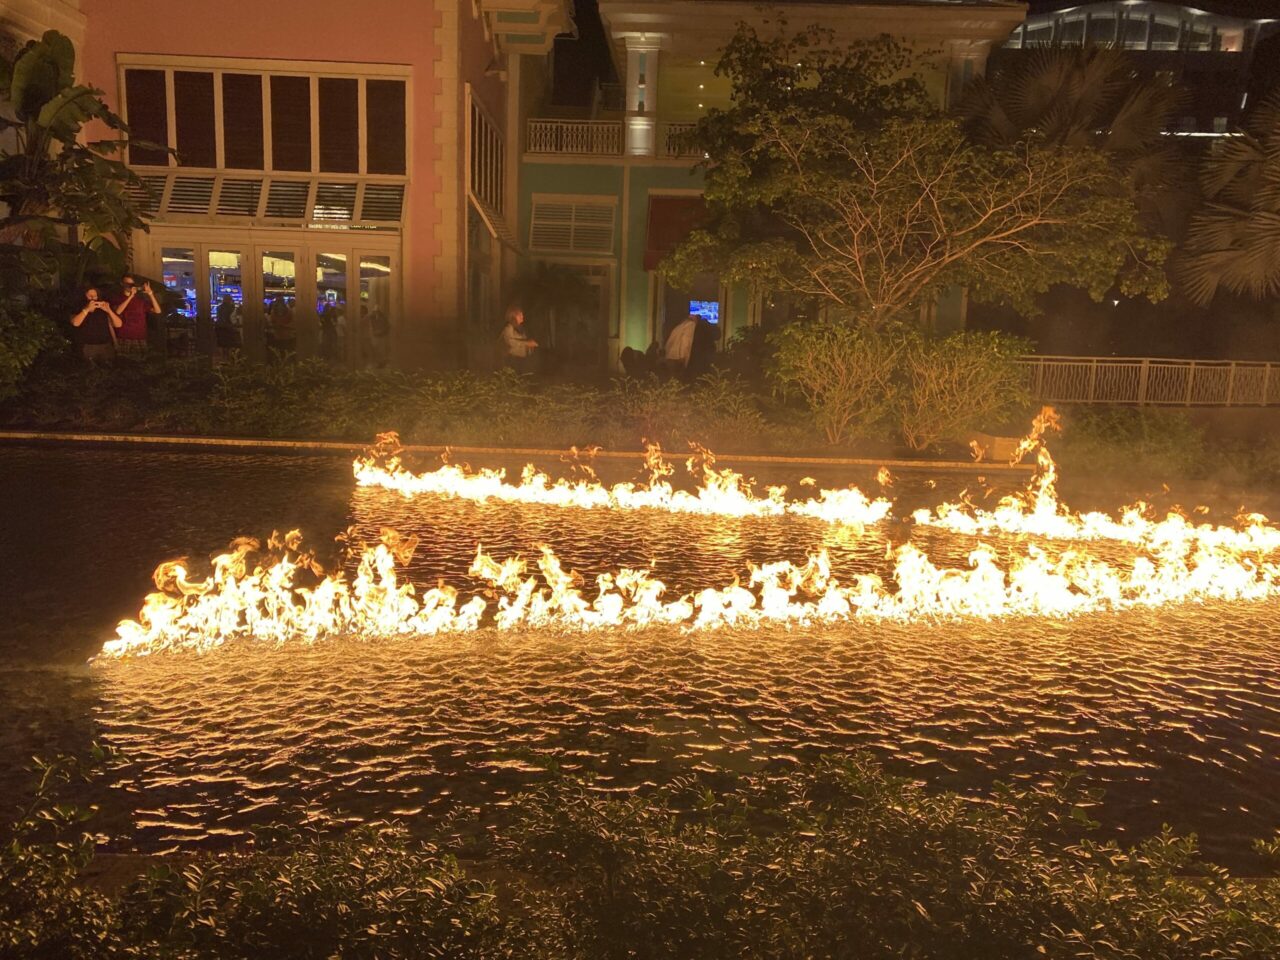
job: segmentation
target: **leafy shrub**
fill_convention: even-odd
[[[487,958],[508,955],[517,932],[499,912],[489,886],[468,876],[456,861],[429,844],[411,840],[403,828],[374,824],[324,838],[279,828],[258,832],[255,848],[177,866],[161,866],[125,891],[118,904],[119,922],[129,939],[154,950],[166,949],[187,957],[315,958]]]
[[[1205,433],[1191,421],[1185,413],[1149,408],[1105,407],[1079,407],[1071,410],[1065,419],[1061,441],[1055,441],[1053,449],[1064,470],[1085,473],[1123,473],[1128,476],[1141,475],[1162,479],[1187,476],[1197,471],[1206,461]]]
[[[6,399],[14,394],[25,373],[42,350],[59,341],[53,324],[34,310],[28,309],[16,304],[0,304],[0,399]]]
[[[913,450],[924,450],[942,441],[962,442],[971,431],[1004,422],[1016,411],[1021,412],[1031,403],[1027,379],[1017,359],[1031,351],[1032,345],[1023,339],[996,332],[960,332],[939,340],[912,333],[905,335],[899,354],[902,384],[894,403],[902,438]]]
[[[783,389],[795,389],[804,397],[813,413],[818,426],[831,444],[871,436],[882,429],[891,416],[903,343],[901,337],[875,332],[865,325],[848,322],[810,322],[786,325],[773,336],[776,348],[772,376]]]
[[[1035,957],[1182,960],[1215,956],[1261,960],[1280,948],[1280,881],[1240,882],[1197,860],[1194,842],[1164,833],[1130,848],[1091,840],[1082,802],[1091,800],[1065,782],[1043,787],[999,788],[985,804],[951,793],[934,793],[886,773],[864,757],[805,766],[780,777],[757,776],[721,793],[704,790],[694,781],[682,781],[644,796],[600,795],[583,786],[556,784],[516,799],[513,823],[496,834],[499,857],[557,895],[564,938],[575,955],[596,958],[878,958],[927,957],[936,960],[1028,960]]]
[[[503,819],[477,840],[413,840],[400,828],[378,824],[327,836],[276,827],[259,832],[253,844],[229,853],[161,862],[114,894],[92,892],[83,881],[93,838],[65,839],[85,814],[55,801],[48,781],[0,848],[0,955],[53,960],[125,957],[225,958],[451,958],[757,960],[930,958],[934,960],[1200,960],[1205,957],[1271,960],[1280,952],[1280,879],[1241,881],[1197,858],[1194,841],[1164,833],[1130,847],[1092,839],[1084,804],[1097,801],[1064,783],[997,790],[982,801],[892,778],[868,758],[855,755],[726,783],[714,791],[691,777],[636,795],[599,794],[587,781],[560,780],[515,798]],[[485,860],[466,868],[449,852],[464,845]],[[449,838],[457,825],[446,818],[437,828]],[[1280,843],[1259,843],[1262,853],[1280,854]]]
[[[962,441],[971,430],[999,422],[1028,406],[1029,392],[1016,358],[1030,350],[1029,342],[1000,333],[959,333],[939,340],[905,329],[877,331],[853,320],[791,324],[777,332],[773,376],[783,388],[795,388],[803,395],[830,444],[882,435],[896,429],[904,442],[914,450],[923,450],[942,441]]]

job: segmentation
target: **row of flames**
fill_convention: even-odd
[[[1056,467],[1042,438],[1057,427],[1057,417],[1046,407],[1014,459],[1035,452],[1038,466],[1030,487],[986,511],[966,501],[914,512],[913,523],[966,535],[1010,534],[1074,541],[1113,540],[1136,546],[1136,558],[1126,567],[1103,561],[1078,544],[1054,553],[1036,544],[1019,544],[1002,559],[989,543],[976,543],[966,568],[939,568],[911,541],[889,549],[891,575],[855,574],[845,583],[834,576],[826,551],[812,553],[804,564],[781,561],[752,567],[746,581],[676,596],[648,569],[622,569],[587,580],[570,570],[545,546],[532,564],[518,557],[497,561],[478,548],[469,574],[484,586],[469,598],[445,583],[421,591],[401,577],[416,542],[385,530],[379,542],[359,550],[353,576],[323,567],[295,532],[263,543],[245,537],[214,559],[209,577],[195,580],[181,561],[162,564],[138,619],[122,622],[102,653],[113,658],[169,650],[204,650],[237,639],[310,642],[327,636],[414,637],[478,630],[540,627],[598,629],[670,625],[700,628],[865,620],[910,620],[963,617],[1053,616],[1208,600],[1258,600],[1280,595],[1280,530],[1258,514],[1241,515],[1234,527],[1197,523],[1176,512],[1158,520],[1143,503],[1127,508],[1118,516],[1071,512],[1056,496]],[[740,517],[798,515],[859,529],[891,518],[894,503],[882,497],[872,499],[855,488],[823,490],[808,499],[788,499],[783,486],[758,492],[744,476],[716,466],[709,452],[698,450],[686,465],[700,483],[693,491],[676,490],[669,480],[674,470],[655,447],[649,451],[647,483],[604,486],[589,468],[577,463],[578,477],[554,479],[529,465],[515,484],[500,470],[475,470],[448,464],[418,475],[404,468],[397,437],[386,433],[354,466],[357,483],[420,495],[586,509],[621,510],[643,509]],[[882,469],[879,484],[888,488],[892,479]]]

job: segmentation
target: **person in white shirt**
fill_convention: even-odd
[[[664,359],[673,372],[683,372],[688,365],[692,351],[694,336],[697,325],[697,316],[691,314],[673,328],[668,336],[664,350]]]
[[[524,332],[524,312],[519,306],[513,305],[508,307],[505,313],[505,324],[501,333],[501,340],[504,363],[522,372],[528,370],[533,352],[539,344]]]

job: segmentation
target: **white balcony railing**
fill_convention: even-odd
[[[668,158],[685,158],[692,159],[701,157],[702,153],[689,145],[686,138],[691,131],[696,127],[696,123],[690,122],[672,123],[663,124],[661,142],[662,156]]]
[[[1221,361],[1144,358],[1030,356],[1024,358],[1034,398],[1045,402],[1181,406],[1257,406],[1280,405],[1280,364],[1248,361]]]
[[[544,119],[530,119],[527,123],[526,153],[540,155],[622,157],[625,151],[625,129],[623,121]],[[696,125],[691,122],[671,122],[658,125],[657,157],[667,159],[696,159],[701,157],[701,153],[687,144],[686,136]]]
[[[623,126],[620,121],[588,121],[545,119],[529,119],[527,129],[526,153],[578,156],[622,156],[624,143]]]

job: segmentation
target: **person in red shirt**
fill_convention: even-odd
[[[161,308],[148,280],[139,288],[133,275],[127,274],[121,280],[122,294],[112,300],[112,307],[123,323],[117,333],[121,353],[141,352],[145,347],[147,336],[147,315],[161,313]]]

